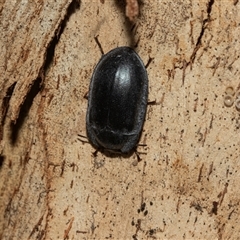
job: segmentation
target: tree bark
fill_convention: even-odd
[[[139,1],[139,15],[133,23],[125,15],[125,2],[109,0],[101,1],[50,1],[6,1],[0,4],[0,43],[2,54],[0,61],[1,74],[0,85],[0,178],[0,239],[148,239],[235,239],[239,237],[239,195],[240,169],[239,144],[240,112],[236,107],[240,86],[239,59],[240,43],[239,39],[240,3],[236,1],[203,0],[199,1]],[[133,154],[124,156],[102,152],[93,155],[94,148],[80,139],[79,135],[86,136],[85,120],[87,101],[84,97],[88,90],[92,72],[101,57],[101,52],[95,40],[96,35],[105,53],[116,47],[125,45],[133,47],[146,65],[152,59],[147,68],[149,79],[149,101],[157,100],[155,105],[148,105],[146,119],[140,143],[147,146],[137,146],[141,161]]]

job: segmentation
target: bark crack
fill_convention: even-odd
[[[45,77],[47,71],[53,61],[54,56],[56,47],[65,28],[68,21],[72,14],[74,14],[77,9],[79,9],[80,5],[80,4],[79,0],[73,0],[69,5],[66,12],[65,16],[60,23],[54,34],[54,36],[47,46],[45,56],[45,60],[40,68],[38,75],[38,77],[30,84],[27,95],[26,95],[24,100],[20,107],[18,116],[15,121],[14,120],[11,127],[12,129],[12,133],[11,137],[12,143],[15,143],[20,129],[24,121],[27,116],[34,99],[38,93],[42,90],[43,84]],[[1,138],[1,133],[0,136]]]
[[[67,23],[72,15],[80,8],[80,1],[78,0],[73,0],[69,5],[65,16],[60,23],[58,28],[56,30],[53,39],[50,41],[46,51],[46,56],[45,61],[42,68],[43,69],[44,77],[47,70],[51,64],[52,63],[55,51],[55,49],[67,24]]]
[[[197,40],[197,42],[194,49],[189,61],[188,64],[192,65],[195,59],[197,51],[198,51],[202,44],[202,38],[204,34],[208,24],[211,20],[211,16],[212,8],[213,5],[215,0],[211,0],[208,2],[207,9],[207,18],[203,20],[202,27],[201,31]]]
[[[3,138],[3,127],[7,114],[9,107],[9,103],[15,87],[16,83],[15,81],[14,83],[9,86],[7,90],[4,99],[3,97],[2,105],[1,110],[2,108],[1,118],[0,135],[0,142]]]
[[[207,13],[207,18],[203,20],[202,25],[201,31],[199,35],[196,43],[192,53],[190,57],[190,61],[188,61],[188,62],[184,60],[183,65],[182,83],[183,86],[184,84],[185,76],[185,72],[186,68],[190,65],[190,68],[192,68],[192,64],[193,64],[196,57],[196,55],[199,49],[201,48],[202,44],[202,39],[204,35],[204,34],[209,22],[211,21],[211,14],[213,5],[215,1],[216,0],[209,0],[206,11]]]

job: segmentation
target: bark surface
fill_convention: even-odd
[[[2,55],[0,59],[0,216],[0,239],[179,239],[235,239],[239,238],[240,168],[239,145],[240,114],[235,105],[240,89],[239,55],[240,47],[240,3],[236,1],[220,1],[216,0],[140,1],[132,14],[136,21],[132,22],[125,16],[125,2],[109,0],[89,1],[50,1],[7,1],[0,3],[0,44]],[[96,156],[92,154],[95,150],[90,144],[84,143],[79,135],[86,135],[86,117],[87,101],[84,96],[88,91],[91,75],[95,66],[101,57],[101,52],[95,40],[96,35],[105,53],[117,46],[132,46],[146,64],[152,59],[147,68],[149,79],[149,101],[156,100],[156,104],[149,105],[140,144],[147,144],[139,147],[141,162],[134,153],[126,156],[98,152]]]

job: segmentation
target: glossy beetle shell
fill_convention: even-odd
[[[148,94],[148,79],[145,67],[142,61],[135,51],[128,47],[118,47],[103,55],[96,67],[92,75],[88,99],[88,106],[86,122],[87,130],[87,134],[90,141],[95,147],[127,153],[135,147],[139,139],[145,118]]]

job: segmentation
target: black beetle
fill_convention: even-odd
[[[96,67],[92,75],[88,99],[88,107],[86,119],[87,135],[90,141],[95,147],[126,153],[130,152],[136,145],[139,139],[145,118],[148,95],[148,78],[145,66],[136,52],[129,47],[118,47],[103,55]]]

